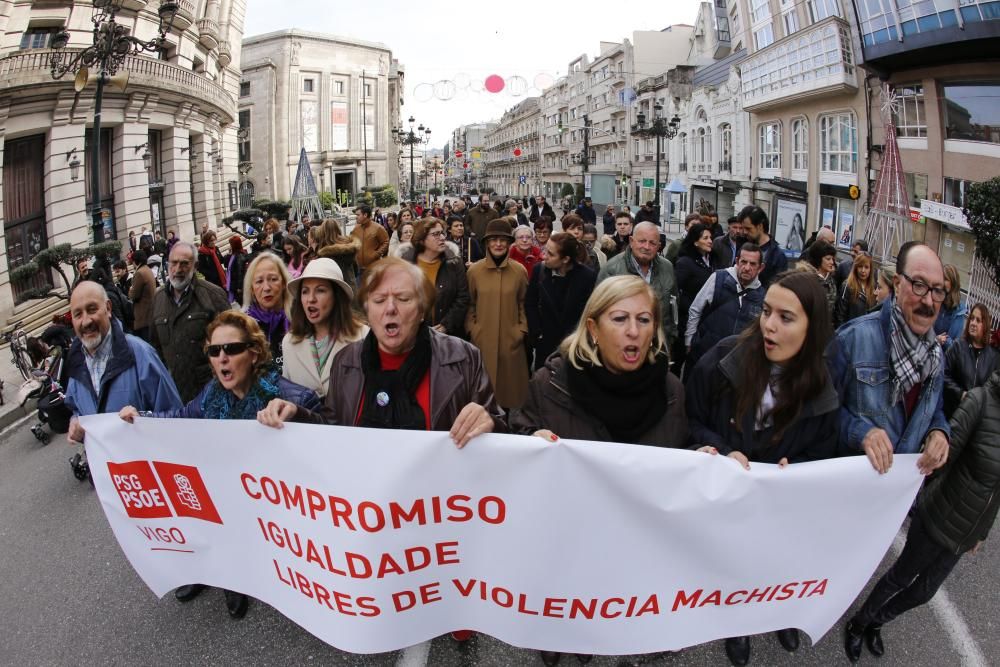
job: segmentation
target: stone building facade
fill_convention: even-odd
[[[103,228],[105,237],[126,241],[131,230],[138,234],[143,228],[176,232],[181,238],[194,239],[204,223],[215,227],[235,203],[237,173],[236,100],[240,78],[240,53],[246,0],[180,0],[180,9],[167,38],[169,46],[163,53],[127,57],[121,69],[130,75],[124,93],[105,85],[102,108],[101,203],[110,213]],[[0,242],[0,311],[9,310],[26,290],[58,282],[45,275],[12,286],[8,270],[30,260],[40,249],[62,243],[85,245],[92,243],[89,134],[95,106],[95,86],[91,84],[76,94],[72,72],[55,81],[50,72],[50,37],[64,27],[71,34],[66,56],[93,44],[92,3],[30,3],[0,0],[0,153],[3,159],[0,215],[3,238]],[[148,40],[157,36],[159,2],[126,0],[116,20],[138,38]],[[149,170],[142,159],[148,153]]]
[[[541,170],[539,133],[540,107],[538,97],[528,97],[503,114],[498,125],[485,136],[486,159],[488,170],[485,180],[487,187],[502,195],[511,195],[520,198],[539,192]]]

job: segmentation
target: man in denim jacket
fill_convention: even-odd
[[[917,467],[925,475],[942,466],[947,459],[950,428],[943,412],[943,355],[932,328],[945,295],[942,263],[934,251],[923,243],[909,242],[900,247],[894,280],[895,298],[886,300],[880,311],[856,319],[841,327],[827,349],[828,366],[841,398],[839,445],[846,454],[864,452],[877,472],[884,473],[891,467],[893,453],[915,453],[924,448]]]

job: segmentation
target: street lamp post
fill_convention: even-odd
[[[75,88],[79,93],[88,82],[89,68],[97,67],[96,88],[92,137],[91,171],[92,177],[92,231],[95,244],[104,240],[100,179],[100,161],[101,117],[104,85],[116,74],[127,56],[161,50],[166,43],[166,34],[171,30],[179,5],[176,1],[162,0],[158,9],[159,20],[158,37],[145,42],[130,35],[130,27],[116,23],[116,15],[122,8],[125,0],[93,0],[94,12],[92,16],[93,30],[93,44],[81,51],[64,63],[65,49],[70,39],[70,33],[64,28],[52,37],[51,46],[53,50],[50,62],[51,76],[58,80],[71,71],[76,72]]]
[[[647,126],[644,112],[637,113],[636,122],[631,129],[632,136],[645,137],[656,137],[656,160],[655,175],[654,208],[656,219],[660,221],[660,167],[663,138],[673,139],[677,134],[681,118],[675,114],[669,122],[660,116],[663,106],[658,101],[654,105],[654,116],[651,123]]]
[[[420,144],[425,144],[429,143],[431,132],[430,128],[427,128],[422,124],[417,127],[415,133],[413,126],[416,120],[411,115],[408,120],[409,126],[409,130],[393,127],[391,130],[394,142],[400,145],[409,146],[410,152],[409,158],[410,162],[410,194],[409,201],[414,201],[416,196],[414,163],[414,146]]]

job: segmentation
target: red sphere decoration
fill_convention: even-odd
[[[486,78],[484,82],[484,86],[487,91],[491,93],[498,93],[502,91],[505,86],[504,79],[498,75],[494,74]]]

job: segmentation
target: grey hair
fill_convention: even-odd
[[[198,251],[196,246],[191,242],[181,240],[176,242],[170,250],[168,254],[168,259],[178,247],[184,247],[188,248],[191,252],[193,258],[197,258]]]
[[[659,234],[660,232],[660,228],[652,222],[647,221],[643,221],[636,225],[633,229],[633,236],[637,232],[643,230],[651,229]]]

